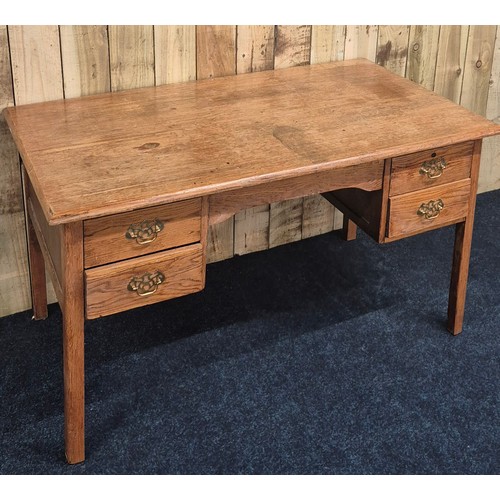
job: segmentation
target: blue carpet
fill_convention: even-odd
[[[500,190],[478,196],[464,333],[454,338],[444,329],[454,230],[448,228],[381,246],[361,234],[355,242],[344,242],[334,233],[208,266],[206,289],[201,293],[86,323],[86,401],[87,461],[71,467],[64,462],[61,348],[61,315],[57,305],[50,306],[48,320],[34,322],[29,311],[0,319],[0,474],[498,474],[500,470]]]

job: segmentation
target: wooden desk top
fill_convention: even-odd
[[[266,182],[368,161],[381,159],[500,133],[499,126],[367,60],[351,61],[306,66],[141,89],[7,108],[5,115],[47,219],[53,224],[80,220]]]

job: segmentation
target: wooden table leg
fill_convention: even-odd
[[[452,334],[456,335],[462,332],[469,265],[473,228],[476,197],[481,148],[481,140],[477,140],[474,145],[471,173],[471,192],[469,200],[469,206],[467,218],[464,222],[456,224],[451,277],[448,308],[448,321],[447,328]]]
[[[83,277],[83,230],[81,222],[64,225],[61,245],[61,251],[63,257],[64,273],[63,335],[64,400],[65,426],[65,447],[67,460],[71,465],[85,460],[84,429],[84,300]]]
[[[347,215],[343,214],[343,221],[342,234],[343,238],[347,241],[351,241],[356,239],[356,235],[357,227],[356,225]]]
[[[468,275],[472,234],[472,222],[466,221],[456,225],[451,278],[448,309],[448,323],[447,327],[450,332],[455,335],[461,333],[462,329],[465,306],[466,290]]]
[[[44,319],[48,317],[47,302],[47,294],[45,270],[45,263],[39,242],[31,220],[27,215],[27,224],[28,230],[27,234],[28,242],[29,269],[33,314],[33,318],[37,320]]]

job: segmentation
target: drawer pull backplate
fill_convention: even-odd
[[[163,230],[164,226],[163,222],[157,219],[153,220],[145,220],[140,223],[130,225],[125,234],[126,239],[135,240],[137,244],[142,245],[150,243],[156,240],[158,233]]]
[[[142,297],[152,295],[158,290],[158,286],[165,281],[165,276],[159,271],[152,273],[147,273],[140,277],[133,277],[130,281],[127,288],[130,291],[135,291],[138,295]]]
[[[437,200],[432,200],[427,203],[422,203],[417,211],[417,215],[422,216],[426,219],[429,220],[437,218],[442,210],[444,209],[444,203],[441,198]]]
[[[430,179],[434,179],[440,177],[443,173],[443,172],[447,165],[445,159],[442,157],[438,158],[423,162],[421,166],[419,171],[421,175],[426,175]]]

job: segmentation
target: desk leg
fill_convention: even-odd
[[[467,218],[464,222],[456,224],[452,269],[449,295],[448,314],[448,321],[447,328],[453,335],[457,335],[462,331],[469,266],[473,227],[477,187],[481,148],[481,139],[474,143],[473,157],[471,171],[471,192],[469,200],[469,206]]]
[[[344,239],[344,240],[349,241],[355,240],[356,238],[357,227],[355,223],[345,214],[343,214],[343,220],[342,235]]]
[[[64,273],[63,287],[64,291],[63,318],[63,355],[64,389],[65,437],[66,460],[71,464],[82,462],[85,458],[84,433],[84,296],[83,273],[83,229],[81,223],[71,223],[64,226],[61,248],[63,257]]]
[[[45,263],[39,242],[32,222],[28,214],[26,215],[28,230],[27,236],[28,240],[29,270],[32,302],[33,314],[33,318],[37,320],[44,319],[48,317],[47,302],[47,294],[45,270]]]
[[[448,309],[448,330],[455,335],[461,333],[462,329],[465,306],[466,290],[468,274],[472,235],[472,228],[473,222],[468,220],[456,225],[452,268]]]

